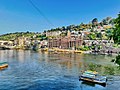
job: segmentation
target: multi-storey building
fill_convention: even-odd
[[[67,36],[63,37],[55,37],[57,38],[48,39],[48,47],[50,48],[57,47],[55,48],[68,49],[76,49],[76,47],[81,46],[83,41],[81,37],[81,35],[77,34],[73,33],[75,34],[71,34],[71,33],[69,30]]]

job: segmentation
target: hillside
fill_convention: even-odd
[[[91,22],[87,24],[81,23],[78,25],[71,25],[64,27],[66,26],[56,28],[54,29],[47,30],[47,32],[56,31],[66,31],[70,30],[81,31],[88,29],[91,29],[89,30],[94,31],[92,30],[98,26],[104,27],[102,26],[107,25],[114,25],[114,21],[115,19],[111,17],[106,17],[106,18],[99,22],[97,18],[94,18]]]
[[[105,31],[106,35],[103,36],[103,39],[108,39],[110,36],[112,27],[109,27],[109,25],[113,26],[114,24],[114,19],[110,17],[108,17],[104,19],[100,22],[99,23],[97,18],[94,18],[90,23],[86,24],[82,23],[78,25],[71,25],[64,27],[66,26],[64,26],[60,28],[51,29],[46,31],[44,31],[44,33],[48,32],[52,32],[59,31],[62,33],[59,35],[64,36],[65,36],[68,30],[73,31],[71,30],[78,31],[87,31],[92,32],[91,34],[84,38],[87,39],[94,39],[98,38],[98,39],[102,38],[101,36],[101,32],[99,32],[96,30],[100,28],[98,27],[102,27],[102,28],[107,31]],[[47,39],[46,35],[44,34],[32,32],[26,31],[28,32],[20,32],[10,33],[2,35],[0,35],[0,40],[7,40],[7,41],[16,39],[18,37],[25,36],[23,37],[28,37],[32,39],[41,39],[39,40]],[[107,27],[104,27],[105,26]],[[49,36],[48,37],[49,39]]]
[[[28,32],[19,32],[11,33],[0,35],[0,40],[7,40],[5,41],[13,40],[19,37],[23,37],[24,35],[24,37],[28,37],[32,39],[44,39],[42,38],[46,39],[46,36],[41,34],[41,33],[30,32],[26,31]]]

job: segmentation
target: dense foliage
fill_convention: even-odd
[[[115,20],[115,27],[113,33],[113,38],[115,42],[115,43],[120,44],[120,13],[119,13],[117,18]],[[116,57],[116,59],[113,59],[112,62],[114,62],[119,65],[120,68],[120,52]]]
[[[118,16],[115,20],[115,26],[113,34],[113,38],[115,42],[115,43],[120,44],[120,14],[118,14]]]
[[[116,58],[111,61],[114,62],[114,63],[119,65],[120,68],[120,52],[116,57]]]

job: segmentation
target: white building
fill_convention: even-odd
[[[49,31],[51,32],[46,32],[46,36],[48,37],[49,36],[57,36],[61,34],[63,32],[59,31]]]

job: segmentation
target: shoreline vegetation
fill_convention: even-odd
[[[46,52],[56,54],[64,53],[67,54],[76,54],[74,53],[83,54],[89,54],[102,55],[116,55],[119,53],[113,53],[103,52],[105,53],[101,52],[95,52],[91,50],[84,51],[80,50],[73,50],[67,49],[53,48],[42,48],[33,50],[32,48],[27,49],[18,47],[14,47],[14,48],[9,49],[11,48],[1,49],[0,50],[30,50],[38,52],[40,51],[41,52]]]

